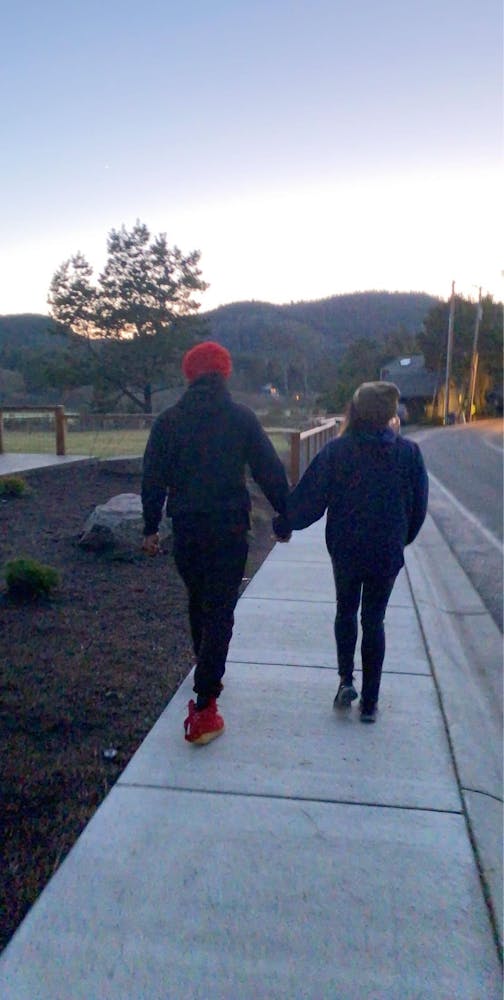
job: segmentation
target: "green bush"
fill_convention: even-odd
[[[0,496],[8,496],[10,497],[21,496],[27,492],[27,486],[25,481],[22,477],[13,475],[11,476],[5,476],[0,479]]]
[[[20,599],[32,599],[44,595],[48,595],[60,583],[59,574],[55,569],[30,558],[21,557],[7,563],[5,574],[8,592],[12,597]]]

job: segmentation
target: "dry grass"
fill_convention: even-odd
[[[142,455],[148,438],[149,429],[130,429],[114,430],[81,431],[69,430],[66,436],[66,454],[71,455],[81,455],[85,457],[105,458]],[[55,433],[49,429],[29,431],[8,430],[4,432],[4,453],[55,454]],[[270,437],[279,455],[284,458],[288,455],[290,448],[288,436],[281,433],[272,433]]]

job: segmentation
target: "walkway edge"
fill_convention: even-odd
[[[456,769],[467,821],[496,935],[502,949],[503,936],[502,779],[502,635],[429,514],[419,539],[405,553],[406,570],[438,693]]]

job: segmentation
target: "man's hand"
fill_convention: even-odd
[[[290,533],[286,536],[281,537],[275,533],[274,536],[276,542],[283,543],[288,543],[292,537],[292,533]]]
[[[292,533],[285,518],[281,515],[278,515],[272,519],[272,524],[275,540],[281,543],[290,541]]]
[[[150,556],[154,556],[158,554],[160,550],[159,539],[159,533],[148,535],[143,538],[142,549]]]

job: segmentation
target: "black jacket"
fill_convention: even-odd
[[[387,430],[376,432],[351,431],[328,443],[314,459],[288,500],[286,516],[274,519],[274,529],[281,535],[292,529],[302,529],[319,519],[327,510],[326,543],[335,567],[361,575],[368,572],[393,577],[404,563],[403,550],[417,535],[426,516],[428,496],[428,477],[420,450],[417,444]]]
[[[222,375],[213,374],[201,377],[192,383],[177,403],[159,415],[152,427],[143,460],[142,497],[145,535],[157,532],[167,494],[166,513],[170,517],[205,515],[214,522],[221,520],[249,525],[250,498],[246,485],[246,466],[275,510],[284,513],[288,487],[285,470],[272,444],[252,410],[232,399]]]

